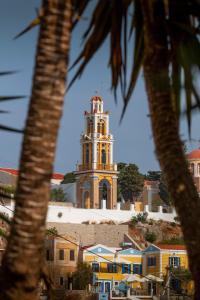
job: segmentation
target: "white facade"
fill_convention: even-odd
[[[117,209],[86,209],[70,207],[55,205],[49,205],[48,209],[47,222],[68,223],[80,224],[84,222],[95,223],[99,223],[103,221],[113,221],[117,223],[122,223],[130,220],[133,216],[137,216],[138,212],[134,211],[134,205],[131,205],[131,210],[120,210],[119,205]],[[171,213],[162,213],[162,207],[159,207],[159,212],[149,212],[147,204],[144,209],[148,214],[148,219],[158,220],[162,220],[170,222],[174,222],[174,217],[177,217],[175,210]],[[12,210],[14,210],[14,202],[11,200],[11,204],[5,207],[0,206],[0,211],[5,213],[12,217]]]

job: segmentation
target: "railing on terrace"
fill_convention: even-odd
[[[86,165],[81,164],[79,165],[77,165],[77,171],[95,170],[101,170],[112,171],[116,171],[117,169],[117,168],[116,164],[84,164]]]

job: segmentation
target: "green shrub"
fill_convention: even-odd
[[[155,233],[153,232],[147,231],[145,235],[146,242],[147,241],[151,243],[154,243],[156,241],[157,237]]]
[[[131,223],[134,225],[138,223],[138,222],[145,223],[147,222],[148,213],[146,212],[142,213],[140,213],[136,216],[133,216],[131,219]]]
[[[162,243],[163,244],[179,245],[184,245],[185,243],[183,237],[176,237],[175,239],[175,237],[167,240],[163,240]]]

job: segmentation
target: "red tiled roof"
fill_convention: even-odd
[[[165,250],[186,250],[186,249],[185,245],[180,245],[166,244],[156,244],[154,245],[163,250],[167,249]]]
[[[18,176],[19,172],[20,171],[16,169],[6,168],[0,168],[0,172],[3,171],[1,172],[5,172],[12,175],[17,176]],[[61,180],[65,179],[64,178],[64,175],[59,173],[55,173],[52,175],[52,179]]]
[[[7,168],[0,168],[0,171],[8,173],[12,175],[13,175],[17,176],[19,173],[19,171],[15,169]]]
[[[64,175],[59,173],[55,173],[52,175],[52,179],[63,180],[64,179]]]
[[[159,183],[159,181],[158,181],[144,180],[144,186],[148,186],[157,187]]]
[[[188,154],[187,155],[187,159],[200,159],[200,148],[196,149],[192,151]]]

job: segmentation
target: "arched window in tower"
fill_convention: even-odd
[[[86,144],[86,164],[89,164],[89,144]]]
[[[106,164],[106,153],[105,149],[102,149],[102,156],[101,161],[102,159],[102,164]]]
[[[93,133],[93,120],[91,118],[90,123],[90,131],[88,132]]]
[[[97,127],[97,132],[100,133],[101,133],[101,126],[100,122],[98,122]]]
[[[193,176],[194,174],[194,163],[191,163],[190,165],[190,169]]]
[[[107,188],[107,184],[105,183],[103,183],[102,190],[102,199],[108,200],[107,199],[107,192],[108,194]]]
[[[102,135],[105,135],[105,122],[106,121],[102,120],[102,129],[101,127],[102,131]]]

